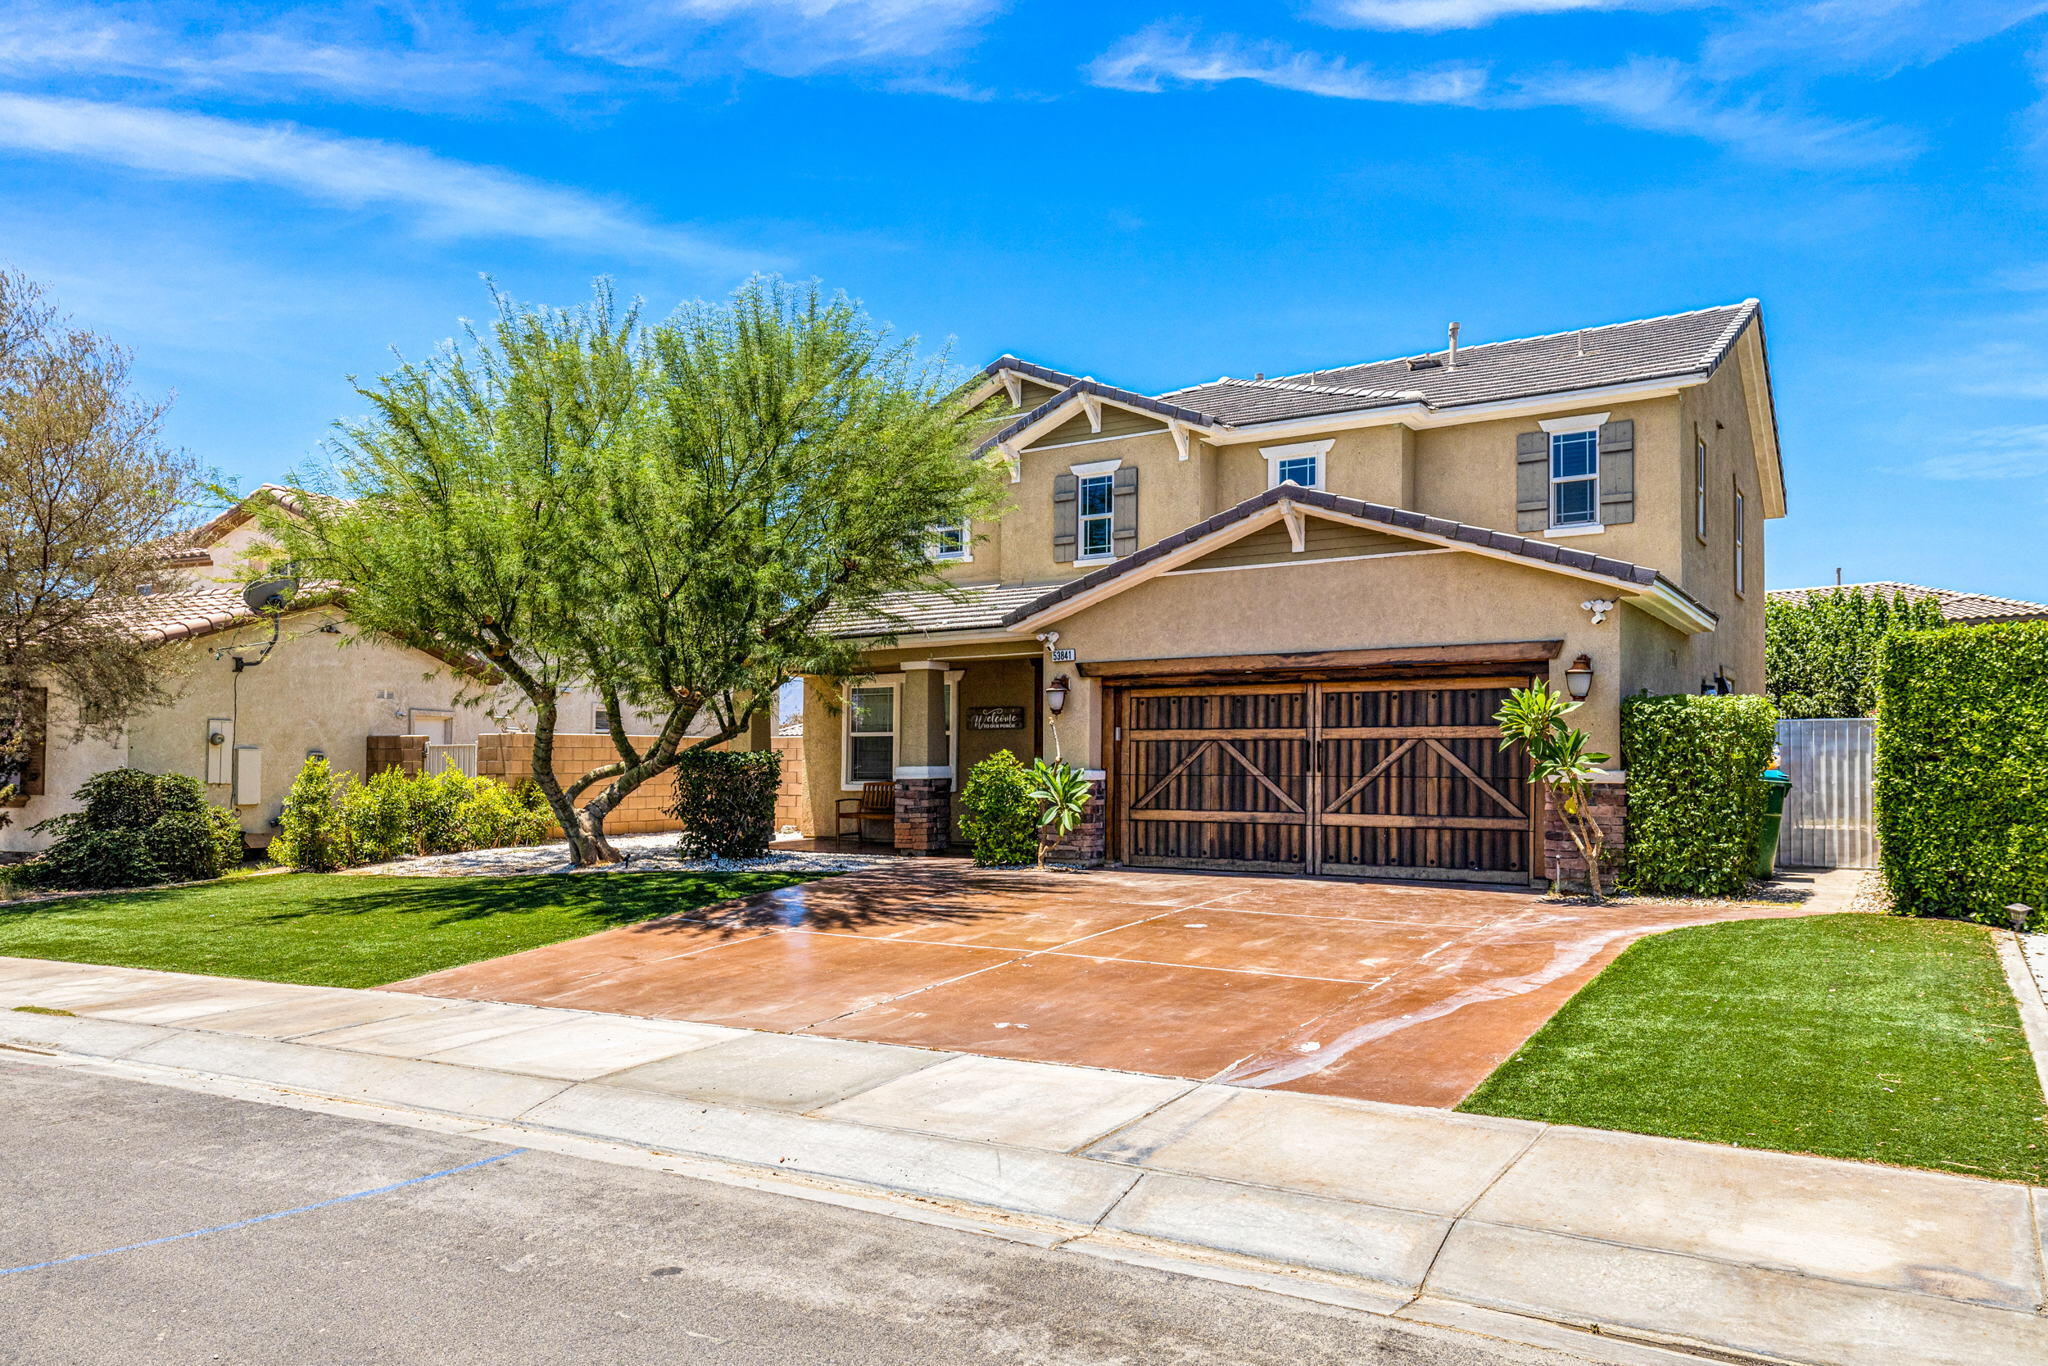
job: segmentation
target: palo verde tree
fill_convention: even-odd
[[[791,676],[852,672],[858,652],[825,628],[833,612],[864,608],[889,591],[937,583],[923,548],[930,526],[961,521],[992,496],[988,468],[970,459],[979,422],[944,366],[870,321],[855,303],[812,286],[757,278],[720,303],[695,303],[652,325],[600,287],[589,305],[562,311],[499,300],[494,323],[358,389],[374,413],[339,429],[324,481],[335,496],[312,500],[303,519],[273,519],[272,530],[303,574],[337,582],[358,625],[448,656],[485,659],[531,706],[535,776],[580,865],[613,861],[604,820],[629,794],[672,767],[682,749],[734,740]],[[577,686],[596,690],[609,715],[615,759],[576,776],[553,772],[560,699]],[[625,729],[632,710],[652,717],[653,739],[637,742]]]
[[[129,634],[109,627],[121,601],[157,575],[165,538],[183,529],[200,484],[192,460],[159,440],[164,406],[132,396],[128,352],[61,317],[39,286],[17,273],[0,270],[0,796],[11,795],[48,725],[47,695],[57,691],[75,703],[66,722],[76,739],[89,732],[113,735],[134,712],[163,697],[153,656]]]
[[[1809,592],[1803,600],[1771,599],[1766,602],[1766,693],[1783,718],[1866,717],[1875,713],[1878,647],[1890,631],[1942,628],[1946,623],[1937,600],[1931,596],[1915,598],[1899,591],[1890,597],[1856,587]]]

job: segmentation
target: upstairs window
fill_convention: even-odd
[[[1708,457],[1705,438],[1696,436],[1695,461],[1695,504],[1696,538],[1703,543],[1707,540],[1708,504]]]
[[[593,732],[602,735],[609,734],[611,727],[611,717],[609,711],[604,708],[594,708],[593,713]]]
[[[1597,524],[1599,505],[1599,434],[1597,429],[1553,434],[1550,438],[1552,526],[1559,527]]]
[[[970,547],[971,543],[969,524],[964,520],[955,524],[943,524],[931,528],[927,537],[927,557],[935,561],[971,561]]]
[[[1745,504],[1743,493],[1738,488],[1733,495],[1733,582],[1736,593],[1741,594],[1746,593],[1746,571],[1744,526]]]
[[[1078,485],[1078,516],[1079,550],[1081,558],[1108,558],[1114,555],[1114,477],[1111,472],[1081,476]]]
[[[1331,439],[1309,442],[1300,442],[1260,449],[1268,465],[1268,487],[1273,488],[1291,482],[1305,489],[1319,490],[1324,487],[1325,459],[1333,444]]]

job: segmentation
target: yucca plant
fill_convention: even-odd
[[[1089,782],[1081,771],[1061,760],[1050,764],[1039,758],[1029,771],[1028,796],[1042,804],[1039,820],[1038,867],[1044,869],[1049,850],[1067,837],[1079,824],[1090,796]]]
[[[1610,755],[1587,751],[1588,735],[1566,724],[1564,718],[1583,705],[1551,690],[1544,682],[1513,690],[1494,718],[1502,736],[1500,748],[1519,746],[1530,759],[1529,783],[1540,785],[1548,800],[1556,804],[1566,831],[1586,864],[1592,896],[1596,902],[1605,900],[1600,866],[1606,837],[1590,811],[1591,786]],[[1552,893],[1558,888],[1553,878]]]

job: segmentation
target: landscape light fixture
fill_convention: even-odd
[[[1071,687],[1069,678],[1063,673],[1051,679],[1045,690],[1048,709],[1052,715],[1057,716],[1062,713]]]
[[[1584,701],[1589,694],[1594,671],[1589,655],[1582,653],[1574,659],[1565,672],[1565,677],[1567,692],[1573,701]]]
[[[2032,913],[2032,908],[2026,905],[2015,903],[2005,907],[2015,935],[2024,934]]]

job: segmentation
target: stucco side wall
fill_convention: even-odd
[[[453,743],[473,743],[480,732],[499,729],[481,706],[459,705],[460,680],[427,656],[389,643],[358,637],[340,613],[316,610],[286,616],[281,641],[262,663],[235,676],[231,662],[212,653],[227,645],[257,646],[268,636],[267,628],[253,627],[168,647],[176,673],[174,702],[137,718],[129,728],[129,763],[150,771],[206,777],[208,718],[233,718],[235,746],[260,746],[262,775],[255,801],[237,806],[244,828],[258,844],[267,839],[291,782],[311,750],[323,751],[334,767],[361,774],[367,735],[407,733],[412,709],[446,709],[453,713]],[[236,796],[226,783],[208,786],[209,800],[226,805]],[[340,634],[323,634],[316,628],[328,621],[340,624]]]
[[[1702,641],[1695,672],[1709,677],[1722,668],[1741,692],[1761,692],[1764,680],[1765,527],[1762,486],[1757,469],[1754,438],[1739,365],[1726,363],[1708,383],[1685,391],[1680,404],[1682,459],[1675,463],[1682,479],[1682,503],[1674,523],[1680,550],[1664,563],[1678,568],[1681,585],[1721,618],[1721,629]],[[1695,534],[1693,465],[1695,433],[1707,442],[1708,458],[1705,538]],[[1743,493],[1745,590],[1738,594],[1734,580],[1734,492]]]
[[[1621,627],[1615,615],[1596,627],[1578,604],[1593,595],[1590,584],[1465,553],[1451,552],[1346,562],[1155,578],[1060,621],[1061,645],[1077,649],[1084,674],[1058,725],[1068,759],[1103,767],[1099,685],[1084,676],[1086,664],[1099,661],[1556,639],[1566,642],[1551,668],[1554,683],[1562,687],[1562,670],[1578,652],[1588,654],[1596,671],[1595,689],[1580,716],[1596,747],[1612,751],[1618,744],[1617,699],[1630,689],[1624,668]]]

